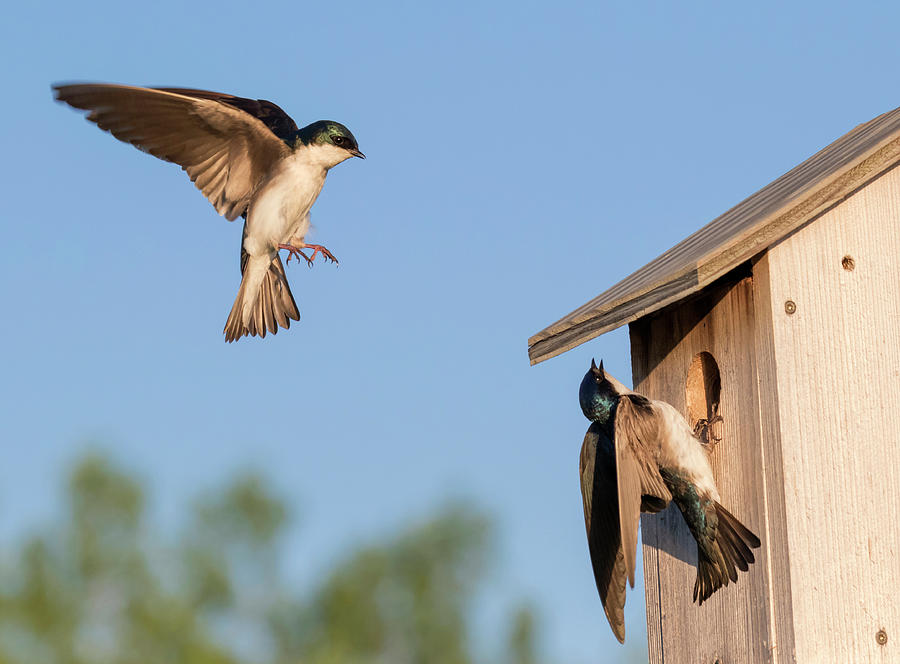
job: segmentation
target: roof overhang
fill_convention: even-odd
[[[560,354],[604,333],[648,315],[695,293],[783,238],[900,162],[900,111],[899,107],[857,127],[720,216],[634,273],[530,338],[528,351],[532,366]]]

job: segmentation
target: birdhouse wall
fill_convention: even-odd
[[[900,662],[900,421],[900,169],[893,168],[770,249],[753,273],[761,290],[769,289],[768,310],[760,317],[771,320],[771,340],[764,365],[775,367],[759,388],[775,398],[778,430],[781,444],[796,662]]]
[[[718,412],[724,421],[710,429],[722,438],[713,446],[710,458],[723,505],[763,540],[762,548],[755,550],[756,562],[747,573],[740,573],[738,582],[718,590],[700,607],[691,601],[697,562],[696,544],[674,504],[661,513],[641,517],[650,662],[772,662],[776,630],[775,597],[779,589],[773,588],[770,558],[786,560],[784,552],[769,553],[768,547],[785,541],[766,532],[767,487],[766,456],[772,452],[764,448],[758,389],[754,282],[750,276],[738,277],[706,289],[702,295],[632,324],[630,329],[635,390],[651,397],[668,401],[687,416],[702,417],[707,405],[696,401],[712,399],[709,389],[694,389],[697,378],[691,370],[692,363],[703,368],[697,354],[708,353],[719,371]],[[783,494],[778,486],[770,508],[783,514]],[[781,579],[789,570],[774,570]]]
[[[900,379],[900,168],[887,171],[773,246],[745,270],[630,326],[635,390],[670,402],[687,416],[701,417],[705,405],[687,401],[710,397],[709,381],[690,370],[699,353],[709,353],[719,371],[720,440],[710,455],[723,505],[761,537],[762,543],[750,572],[716,593],[700,608],[691,602],[697,550],[677,509],[642,517],[643,547],[650,662],[900,662]]]

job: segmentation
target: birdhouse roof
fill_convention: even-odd
[[[580,307],[531,337],[528,342],[531,363],[535,364],[555,356],[606,332],[655,312],[698,291],[764,250],[852,193],[900,161],[900,112],[898,108],[860,125],[718,217],[643,267]]]

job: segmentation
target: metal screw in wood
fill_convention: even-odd
[[[885,645],[887,642],[887,634],[884,629],[880,629],[876,634],[876,642],[880,645]]]
[[[797,307],[795,302],[791,300],[787,300],[784,306],[785,312],[789,315],[793,315],[796,311]]]

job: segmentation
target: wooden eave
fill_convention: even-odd
[[[532,365],[553,357],[604,333],[643,317],[696,292],[767,248],[840,201],[900,161],[900,111],[900,107],[858,126],[799,165],[764,187],[643,267],[599,295],[530,338],[528,351]]]

